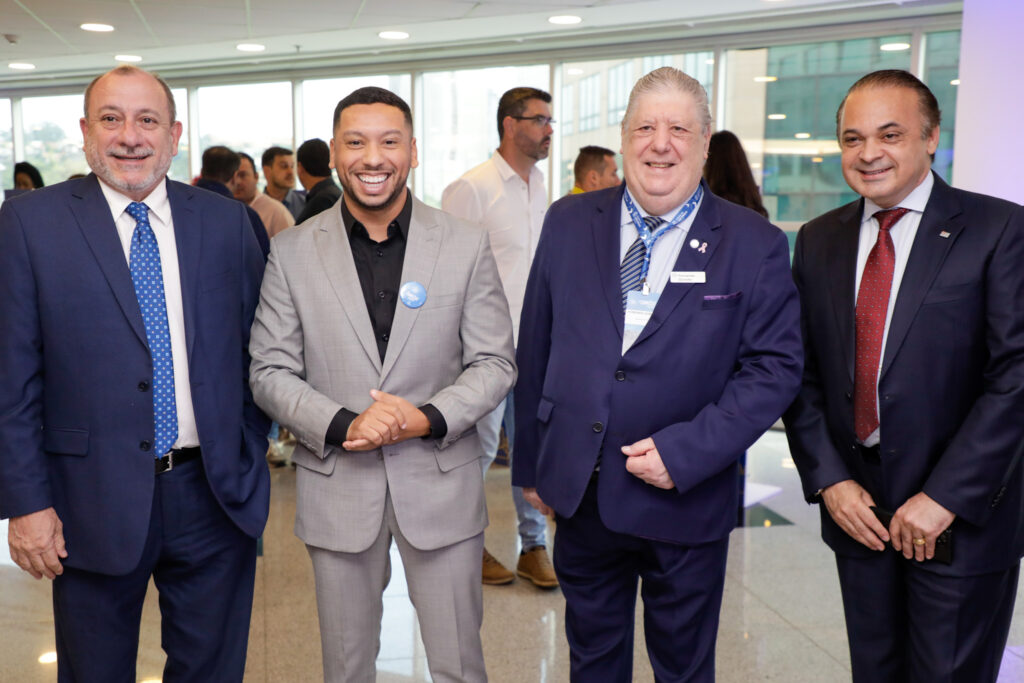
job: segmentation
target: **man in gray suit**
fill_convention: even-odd
[[[417,163],[410,108],[401,98],[381,88],[361,88],[339,102],[334,114],[333,163],[345,193],[334,207],[274,238],[251,338],[253,392],[258,405],[296,436],[297,494],[296,533],[307,545],[315,573],[325,675],[328,681],[373,681],[378,650],[383,591],[391,574],[387,555],[393,537],[399,546],[433,681],[486,681],[479,630],[483,618],[479,563],[487,521],[475,423],[505,396],[515,379],[510,315],[485,232],[417,201],[405,186],[409,172]]]

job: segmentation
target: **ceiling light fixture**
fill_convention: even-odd
[[[773,113],[775,114],[770,114],[766,117],[770,120],[785,120],[787,115],[780,113]]]
[[[263,52],[266,48],[263,44],[249,43],[241,43],[236,46],[236,50],[244,52]]]
[[[404,40],[409,38],[410,34],[404,31],[392,30],[386,30],[378,33],[379,38],[387,40]]]
[[[51,651],[43,654],[37,659],[40,664],[46,664],[55,663],[57,660],[57,655],[55,651]]]
[[[960,80],[961,79],[957,78],[950,81],[950,85],[957,86],[961,85],[960,84]]]
[[[824,158],[820,156],[816,156],[811,159],[812,163],[822,163],[824,160]]]
[[[115,55],[114,59],[119,62],[134,63],[142,61],[142,57],[137,55],[132,55],[122,54],[120,55]]]
[[[575,25],[582,22],[582,18],[575,15],[556,15],[548,18],[549,23],[557,25]]]
[[[115,30],[112,25],[99,23],[84,23],[79,26],[83,30],[93,32],[111,32]]]
[[[895,42],[893,43],[888,43],[880,45],[880,50],[889,52],[896,51],[902,51],[910,49],[911,45],[909,43],[899,42]]]
[[[778,80],[778,76],[757,76],[752,79],[756,82],[763,83],[774,82]]]
[[[811,138],[811,134],[806,132],[798,132],[800,133],[796,133],[794,137],[798,139],[809,139]]]
[[[34,64],[28,63],[17,62],[13,62],[8,64],[8,68],[15,70],[32,70],[36,68]]]

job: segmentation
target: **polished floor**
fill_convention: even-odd
[[[739,528],[732,534],[717,653],[718,682],[725,683],[772,681],[819,683],[848,681],[851,675],[833,559],[819,538],[817,512],[803,502],[783,434],[772,430],[751,449],[747,470],[748,494],[754,526]],[[264,539],[264,554],[258,562],[246,681],[293,683],[322,680],[319,639],[310,560],[302,544],[293,536],[294,470],[284,468],[272,470],[273,492],[270,518]],[[562,624],[564,603],[559,590],[544,591],[520,580],[508,586],[484,586],[485,616],[482,635],[489,676],[495,683],[538,683],[568,680],[568,652]],[[49,586],[10,565],[5,542],[0,545],[0,683],[54,681],[56,664],[45,661],[54,648]],[[430,680],[413,610],[409,602],[397,552],[392,551],[395,562],[392,582],[386,594],[377,680],[392,683]],[[508,468],[494,467],[488,475],[486,487],[492,523],[486,533],[487,548],[512,567],[517,552]],[[159,618],[155,590],[150,590],[144,612],[138,666],[139,681],[159,681],[163,658],[159,643]],[[1024,600],[1019,599],[999,682],[1024,681]],[[638,620],[634,680],[652,680]],[[6,527],[0,522],[0,539],[6,542]]]

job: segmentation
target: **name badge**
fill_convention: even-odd
[[[706,282],[706,273],[703,271],[672,271],[670,277],[670,283],[687,284],[701,284]]]
[[[651,293],[645,294],[636,290],[628,292],[623,338],[622,353],[624,354],[637,339],[652,316],[659,297],[658,293]]]

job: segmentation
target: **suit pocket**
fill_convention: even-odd
[[[332,474],[335,468],[337,455],[335,455],[336,450],[332,447],[328,447],[324,459],[319,458],[301,444],[297,444],[292,455],[292,460],[296,466],[324,475],[328,476]]]
[[[457,293],[451,294],[429,295],[423,305],[423,310],[435,309],[449,307],[462,304],[462,294]]]
[[[979,282],[971,282],[962,284],[950,286],[936,287],[931,288],[925,296],[922,305],[936,304],[950,302],[973,297],[980,296],[982,292],[982,288]]]
[[[204,293],[222,288],[233,284],[236,280],[235,273],[231,270],[227,270],[210,276],[201,278],[199,286],[199,291]]]
[[[43,445],[44,451],[54,454],[85,456],[88,452],[89,434],[88,430],[70,429],[43,429]]]
[[[456,468],[467,464],[480,458],[480,450],[472,446],[479,443],[475,439],[458,444],[453,444],[447,448],[443,449],[435,448],[435,456],[438,467],[441,472],[448,472]]]
[[[717,295],[705,295],[702,301],[702,309],[719,309],[732,308],[738,306],[742,300],[742,292],[738,291],[733,293]]]
[[[538,403],[537,415],[537,419],[541,422],[545,424],[549,422],[551,414],[553,410],[554,404],[550,401],[542,397]]]

